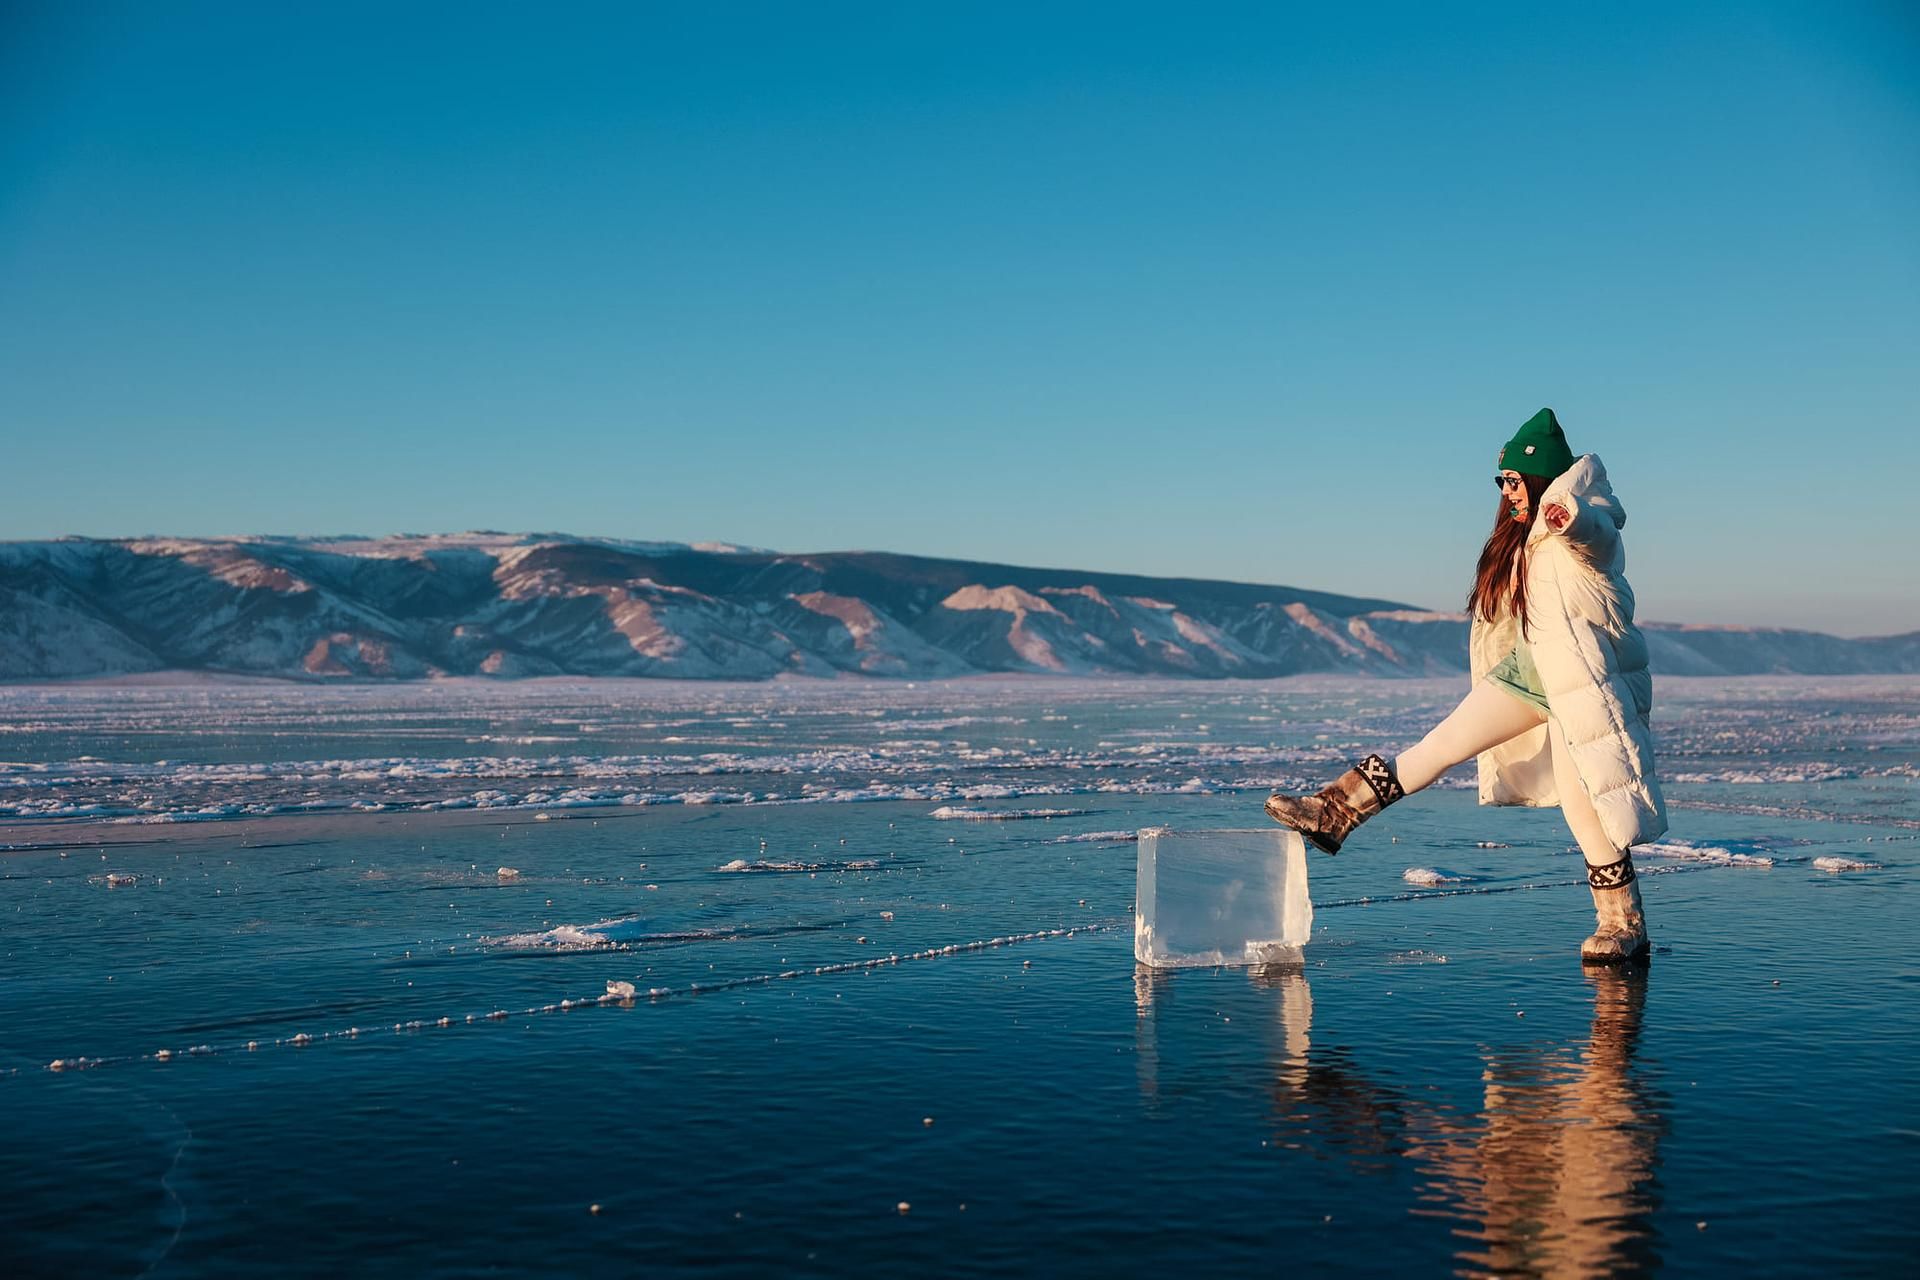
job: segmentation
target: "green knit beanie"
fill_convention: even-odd
[[[1552,408],[1543,408],[1522,426],[1500,452],[1498,464],[1502,469],[1550,479],[1557,477],[1570,468],[1575,460]]]

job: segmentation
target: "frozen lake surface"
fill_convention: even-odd
[[[1465,772],[1389,811],[1311,869],[1316,915],[1304,967],[1147,972],[1133,964],[1134,830],[1254,826],[1270,785],[1317,785],[1357,754],[1406,746],[1464,692],[1460,682],[1114,683],[1007,681],[707,686],[580,681],[317,688],[258,683],[0,689],[0,1084],[11,1140],[0,1144],[0,1261],[8,1273],[437,1275],[500,1269],[724,1274],[1221,1272],[1793,1275],[1897,1271],[1920,1244],[1920,967],[1912,948],[1920,825],[1920,678],[1661,680],[1656,724],[1674,831],[1640,856],[1657,955],[1640,974],[1582,973],[1576,951],[1592,920],[1579,860],[1557,812],[1477,808]]]

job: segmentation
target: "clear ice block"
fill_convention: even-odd
[[[1298,833],[1278,826],[1252,830],[1177,831],[1170,828],[1145,828],[1138,834],[1135,951],[1138,962],[1155,967],[1257,965],[1297,958],[1311,931],[1312,917],[1304,842]]]

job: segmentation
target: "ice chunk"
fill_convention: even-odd
[[[1057,817],[1085,816],[1090,810],[1073,808],[989,809],[949,806],[942,806],[928,813],[929,818],[939,820],[1001,821],[1014,820],[1049,819]]]
[[[1312,918],[1304,843],[1298,833],[1277,827],[1251,830],[1178,831],[1168,828],[1144,828],[1138,835],[1135,941],[1136,960],[1154,967],[1264,964],[1298,957],[1311,932]]]
[[[1632,852],[1644,858],[1660,858],[1700,863],[1716,866],[1772,867],[1775,860],[1769,856],[1738,853],[1725,848],[1681,840],[1670,842],[1657,842],[1633,847]]]
[[[1472,882],[1476,877],[1444,868],[1422,867],[1408,867],[1402,874],[1402,879],[1408,883],[1426,887],[1435,887],[1448,884],[1458,884]]]

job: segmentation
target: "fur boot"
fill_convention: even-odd
[[[1597,915],[1597,931],[1585,940],[1581,949],[1582,962],[1588,964],[1615,964],[1641,960],[1648,955],[1650,949],[1637,877],[1629,851],[1616,862],[1602,866],[1588,866],[1588,877]]]
[[[1337,854],[1344,839],[1361,823],[1405,795],[1390,763],[1377,754],[1371,755],[1313,796],[1295,797],[1276,792],[1267,799],[1264,809],[1274,820],[1292,828],[1327,854]]]

